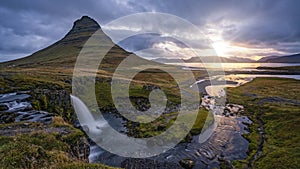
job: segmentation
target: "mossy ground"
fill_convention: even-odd
[[[73,151],[78,149],[81,139],[84,138],[84,133],[78,129],[73,128],[70,124],[67,124],[61,117],[55,117],[52,125],[46,125],[39,123],[26,123],[26,126],[21,122],[17,123],[5,124],[0,124],[0,133],[4,133],[8,130],[11,130],[10,135],[6,136],[1,134],[0,139],[0,168],[72,168],[98,168],[109,169],[110,167],[99,164],[88,164],[87,159],[76,156],[76,152]],[[26,133],[20,131],[25,128],[28,129]]]
[[[248,152],[249,156],[247,159],[233,162],[237,168],[247,168],[250,160],[254,155],[258,147],[259,141],[258,125],[257,117],[262,112],[261,116],[264,126],[265,138],[262,155],[257,158],[253,163],[253,168],[300,168],[300,133],[300,104],[299,106],[300,100],[300,82],[292,79],[274,78],[257,78],[250,82],[237,88],[232,88],[228,89],[228,98],[229,102],[244,105],[246,115],[254,122],[250,127],[250,134],[243,135],[248,139],[250,143]]]
[[[300,85],[299,81],[289,79],[269,78],[257,78],[251,82],[237,88],[230,88],[228,91],[228,101],[231,103],[237,103],[245,106],[245,111],[254,123],[250,127],[250,133],[243,136],[250,141],[249,150],[249,157],[244,160],[233,162],[237,168],[247,168],[249,161],[254,155],[259,143],[259,134],[257,130],[258,125],[256,117],[261,109],[263,111],[262,120],[264,121],[265,133],[265,141],[262,155],[252,164],[254,168],[288,168],[300,168],[299,163],[300,155],[299,144],[300,140],[299,129],[300,112],[299,107],[295,102],[300,102],[299,95]],[[68,153],[69,149],[69,142],[83,133],[80,131],[69,137],[59,137],[55,134],[45,133],[41,132],[38,137],[33,133],[28,133],[17,136],[1,136],[1,155],[9,154],[2,158],[0,164],[3,164],[4,168],[41,168],[45,167],[50,168],[71,168],[75,167],[90,168],[106,167],[99,164],[89,164],[85,162],[71,158]],[[45,69],[32,70],[26,69],[1,71],[0,82],[1,93],[4,93],[23,90],[48,89],[53,91],[58,90],[65,90],[71,93],[71,82],[72,70],[62,69],[49,70]],[[132,81],[130,90],[132,98],[148,98],[150,92],[144,90],[143,86],[150,84],[155,86],[159,86],[167,95],[169,100],[176,104],[180,103],[177,87],[172,78],[161,72],[146,71],[140,74]],[[169,127],[176,118],[177,112],[173,112],[162,116],[153,123],[149,124],[142,124],[138,126],[132,126],[128,125],[129,129],[134,129],[138,137],[148,137],[159,134],[163,130]],[[110,107],[113,105],[110,94],[110,72],[105,72],[98,76],[101,80],[96,82],[96,94],[99,107],[102,108]],[[190,134],[197,134],[202,129],[205,115],[197,117],[196,122]],[[42,109],[50,107],[46,98],[40,97],[34,105]],[[57,117],[64,117],[67,126],[69,117],[66,112],[58,109],[51,109]],[[268,98],[280,98],[277,100],[261,101],[268,100]],[[204,110],[200,109],[201,114],[208,114]],[[35,159],[35,163],[28,163],[28,161]],[[10,126],[15,124],[3,124]],[[54,147],[48,146],[53,143]],[[189,79],[182,79],[183,82]]]
[[[15,68],[1,69],[0,78],[0,93],[6,93],[20,91],[31,91],[31,101],[34,109],[47,111],[55,115],[53,126],[43,127],[36,123],[31,123],[25,127],[30,128],[30,132],[23,133],[14,131],[12,136],[0,135],[0,157],[0,168],[111,168],[100,164],[88,164],[86,160],[77,159],[72,156],[71,145],[76,144],[76,140],[84,136],[83,132],[70,126],[74,119],[74,112],[71,106],[67,106],[63,102],[61,106],[57,107],[59,103],[51,98],[47,93],[42,90],[48,90],[50,95],[62,90],[71,93],[72,69],[49,68]],[[173,79],[164,72],[153,70],[148,70],[139,74],[132,80],[130,88],[130,97],[135,105],[135,99],[147,99],[151,90],[144,90],[145,85],[159,86],[166,94],[171,104],[180,104],[180,99],[178,87]],[[109,71],[101,70],[97,77],[95,88],[99,108],[104,109],[113,107],[110,85],[112,73]],[[73,131],[65,135],[54,132],[48,132],[54,128],[67,128]],[[21,128],[25,126],[21,123],[7,123],[0,126],[5,130],[7,129],[4,127]],[[197,126],[193,129],[193,133],[198,132],[202,127],[203,120],[201,115],[201,118],[196,118]],[[163,121],[164,117],[160,117],[158,121]],[[173,123],[165,124],[161,123],[166,127]],[[183,82],[189,79],[182,79]],[[172,115],[176,116],[176,111]],[[37,90],[42,92],[35,93]]]
[[[129,135],[139,138],[144,138],[156,136],[164,132],[165,131],[175,123],[173,122],[177,119],[178,112],[174,112],[172,113],[162,114],[161,116],[154,121],[150,123],[142,123],[138,124],[131,122],[130,121],[127,125],[129,130]],[[189,133],[184,140],[181,141],[186,142],[190,141],[192,135],[196,135],[201,133],[203,127],[206,127],[205,122],[207,121],[206,126],[207,125],[208,125],[213,122],[213,115],[209,112],[203,108],[200,108],[196,119],[191,119],[195,116],[191,115],[188,115],[184,118],[189,118],[185,120],[188,121],[195,121]],[[181,127],[179,127],[177,132],[182,132],[185,130]],[[172,137],[168,139],[172,140]]]

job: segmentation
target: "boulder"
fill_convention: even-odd
[[[179,163],[183,168],[187,169],[191,169],[195,166],[195,162],[192,160],[188,158],[184,159],[183,159],[179,161]]]
[[[0,111],[5,111],[9,109],[7,105],[2,104],[1,106],[0,104]]]

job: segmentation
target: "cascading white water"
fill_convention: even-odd
[[[99,137],[100,133],[101,135],[102,128],[104,128],[108,126],[108,123],[104,120],[95,120],[95,119],[90,111],[87,107],[78,97],[71,95],[71,98],[72,104],[75,110],[77,110],[76,112],[81,125],[84,131],[91,136],[95,136],[95,138]],[[90,147],[89,162],[94,162],[97,156],[98,156],[104,152],[104,150],[99,147],[100,146],[94,145]]]
[[[101,133],[101,129],[107,127],[108,125],[108,124],[104,119],[102,120],[96,120],[86,105],[78,97],[71,95],[71,98],[72,104],[75,110],[76,110],[77,116],[79,120],[81,125],[87,134],[92,135],[96,135]]]

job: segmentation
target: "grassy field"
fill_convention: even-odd
[[[250,134],[243,135],[250,143],[248,152],[249,156],[246,160],[237,161],[234,163],[237,168],[246,168],[249,166],[253,166],[253,168],[300,168],[300,123],[299,125],[300,117],[300,81],[290,79],[274,78],[257,78],[250,82],[237,88],[232,88],[228,89],[228,99],[230,103],[244,104],[246,115],[249,116],[254,123],[250,127]],[[258,129],[259,125],[259,120],[262,120],[263,124],[264,139],[262,146],[262,154],[256,158],[254,157],[260,145],[260,135]]]
[[[23,133],[22,131],[18,132],[14,135],[8,136],[1,134],[0,139],[1,144],[0,149],[0,168],[81,168],[110,168],[100,164],[88,164],[86,159],[78,159],[71,155],[73,142],[85,136],[83,132],[71,126],[74,121],[74,112],[70,104],[69,95],[71,93],[72,69],[66,69],[56,68],[50,69],[38,67],[35,68],[9,68],[1,69],[0,80],[0,93],[6,93],[20,91],[30,91],[32,97],[30,99],[34,108],[38,110],[43,110],[54,114],[56,119],[61,119],[59,123],[54,126],[44,126],[40,124],[32,123],[26,127],[30,132]],[[180,104],[180,95],[178,87],[172,77],[164,72],[156,70],[146,70],[137,75],[131,82],[130,89],[130,98],[133,104],[138,106],[136,101],[148,99],[151,89],[145,89],[145,86],[157,86],[165,92],[169,101],[168,104],[173,105]],[[95,85],[97,101],[100,109],[106,109],[110,110],[114,105],[111,98],[111,92],[110,85],[112,73],[104,67],[97,76],[97,80]],[[168,115],[163,116],[153,123],[147,124],[143,124],[138,128],[130,128],[130,130],[137,130],[136,136],[141,137],[147,137],[158,133],[163,129],[168,128],[176,118],[177,112],[173,112]],[[200,109],[201,116],[197,117],[196,124],[190,134],[195,134],[200,132],[204,123],[207,112]],[[14,128],[18,129],[24,127],[23,123],[8,123],[0,125],[4,132],[8,128]],[[65,136],[56,132],[44,132],[54,127],[58,130],[66,127],[71,134]],[[157,122],[161,124],[162,128],[158,131],[156,126]],[[166,121],[166,116],[170,116],[170,121]],[[183,78],[181,82],[189,80],[188,78]],[[142,135],[140,134],[145,130],[149,130]],[[65,91],[65,95],[61,95],[61,91]],[[63,100],[60,107],[60,102],[59,99]],[[194,74],[200,74],[198,71]]]
[[[292,71],[290,72],[294,71],[298,71],[296,72],[300,71],[300,66],[286,66],[284,67],[258,67],[258,69],[262,69],[277,70],[283,70]]]
[[[91,168],[112,169],[112,167],[99,164],[88,164],[86,156],[88,151],[88,146],[84,143],[87,142],[83,132],[78,129],[76,129],[59,117],[55,117],[52,125],[45,125],[41,123],[24,123],[20,122],[18,123],[0,124],[0,168],[59,168],[63,169],[68,168]],[[8,135],[1,135],[9,131],[10,131]],[[27,132],[23,134],[22,130],[26,130]],[[82,152],[84,156],[79,156]]]

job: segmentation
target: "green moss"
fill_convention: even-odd
[[[56,140],[54,136],[46,134],[42,134],[38,135],[23,135],[12,137],[0,137],[0,142],[2,143],[0,147],[0,166],[3,168],[36,168],[49,167],[55,163],[67,163],[73,160],[69,159],[67,153],[63,151],[68,147],[67,144]]]
[[[108,166],[101,164],[88,164],[84,163],[74,162],[75,163],[68,164],[64,164],[61,166],[57,166],[58,169],[75,169],[73,168],[80,169],[116,169],[118,168]]]
[[[75,157],[71,156],[72,146],[78,146],[80,140],[84,135],[80,130],[76,129],[65,123],[61,121],[61,124],[56,119],[56,126],[64,126],[64,130],[68,130],[68,133],[63,135],[55,132],[47,133],[42,130],[35,130],[28,134],[22,134],[14,136],[0,136],[0,168],[97,168],[110,169],[114,167],[109,167],[99,164],[89,164],[85,161],[80,160]],[[34,123],[27,127],[37,127]],[[10,124],[10,126],[15,127],[19,125]],[[6,128],[8,125],[6,123]]]
[[[250,127],[250,133],[243,136],[250,142],[248,150],[249,157],[247,159],[233,162],[236,168],[246,168],[250,160],[254,155],[258,147],[259,140],[258,125],[257,118],[262,111],[261,119],[262,119],[264,123],[265,140],[263,146],[263,152],[261,156],[253,162],[253,168],[300,168],[299,157],[300,159],[300,123],[299,125],[300,117],[300,109],[299,105],[294,103],[300,102],[300,98],[299,94],[300,90],[300,82],[292,79],[274,78],[257,78],[250,82],[237,88],[230,88],[227,93],[229,102],[245,105],[245,113],[254,123]]]
[[[174,124],[174,120],[175,121],[178,114],[178,112],[174,112],[172,113],[164,114],[152,122],[150,123],[145,123],[135,124],[131,122],[128,123],[127,126],[129,130],[129,134],[135,137],[142,138],[144,138],[156,136],[164,132],[165,131]],[[207,125],[211,124],[213,120],[213,115],[203,108],[200,108],[197,117],[193,126],[184,142],[187,142],[192,135],[196,135],[201,133],[203,127],[206,127],[204,126],[206,119],[207,121]],[[178,132],[178,133],[183,132],[184,132],[184,126],[181,126],[177,128]],[[185,115],[186,121],[191,121],[194,116],[191,116],[187,115],[186,117]],[[171,140],[175,139],[176,135],[171,134],[169,139],[168,137],[167,139]]]

